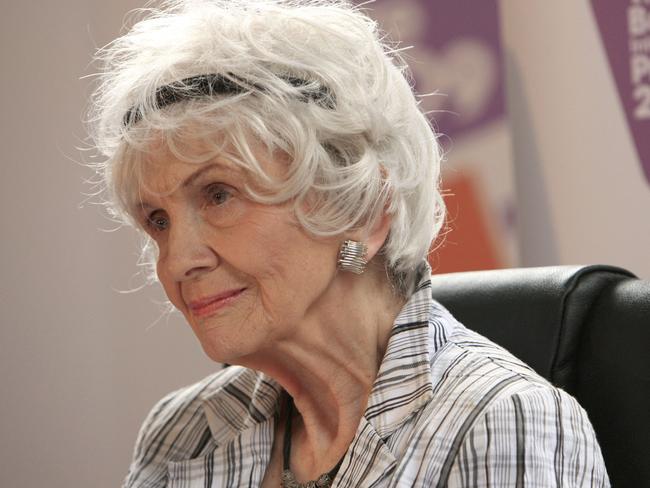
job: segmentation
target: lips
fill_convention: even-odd
[[[200,318],[208,316],[213,314],[219,310],[225,308],[239,298],[246,288],[236,288],[214,295],[201,298],[188,303],[188,307],[190,311],[195,317]]]

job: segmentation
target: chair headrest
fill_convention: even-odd
[[[433,297],[450,310],[460,322],[513,352],[545,378],[568,391],[572,391],[575,381],[575,366],[581,335],[586,321],[602,293],[617,283],[636,278],[633,274],[621,268],[603,265],[527,268],[469,272],[436,275],[432,277]]]

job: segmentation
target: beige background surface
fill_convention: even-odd
[[[219,367],[207,360],[179,316],[162,317],[161,292],[154,286],[132,294],[118,294],[144,282],[136,276],[137,240],[131,231],[103,232],[114,227],[96,206],[84,203],[85,180],[92,174],[78,163],[87,156],[77,148],[86,146],[81,118],[90,83],[79,78],[92,72],[88,64],[95,46],[102,45],[117,35],[125,12],[138,4],[134,1],[61,0],[56,2],[30,0],[3,4],[0,26],[2,80],[1,101],[0,227],[2,231],[0,254],[0,372],[0,486],[15,488],[116,487],[124,477],[139,424],[153,403],[165,393],[197,379]],[[625,266],[643,276],[650,277],[650,221],[645,216],[650,205],[650,192],[641,175],[587,0],[547,0],[543,2],[505,0],[501,9],[509,68],[508,79],[521,234],[520,254],[524,265],[601,262]]]

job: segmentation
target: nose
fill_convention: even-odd
[[[219,257],[206,237],[202,224],[197,219],[189,218],[187,219],[175,219],[170,226],[168,233],[167,240],[164,244],[164,249],[160,249],[158,266],[164,268],[164,270],[159,269],[159,274],[162,270],[175,281],[180,282],[195,279],[215,269],[220,263]]]

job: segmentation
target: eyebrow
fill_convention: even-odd
[[[186,178],[181,185],[180,188],[186,188],[190,186],[201,176],[205,173],[215,168],[215,167],[219,167],[226,170],[229,169],[223,163],[217,162],[211,162],[202,167],[198,170]]]
[[[215,161],[208,163],[187,177],[177,188],[186,188],[190,186],[205,173],[215,168],[220,168],[228,171],[233,169],[223,163]],[[156,208],[158,207],[153,205],[145,201],[139,201],[136,206],[141,210],[144,211]]]

